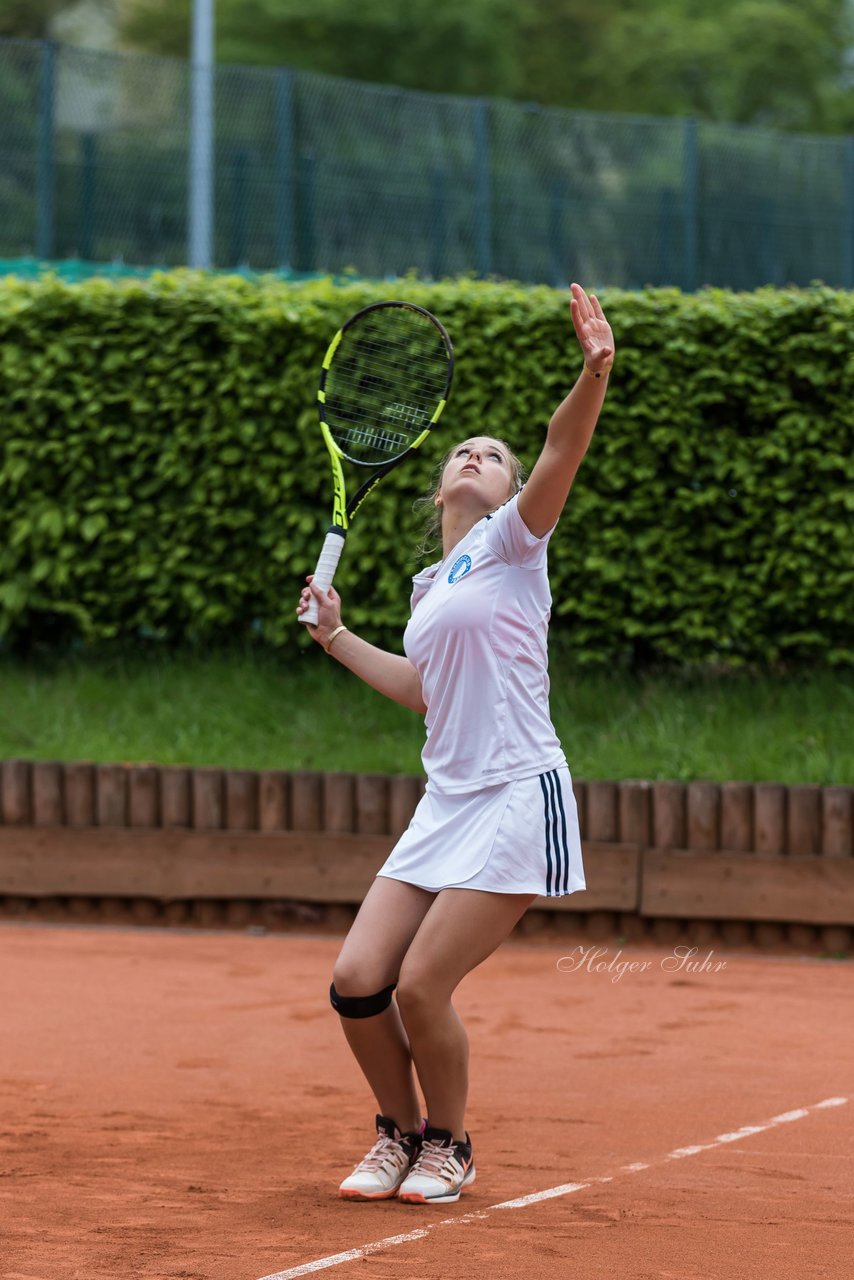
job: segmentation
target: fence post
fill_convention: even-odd
[[[697,288],[698,270],[698,240],[699,176],[698,127],[696,118],[690,117],[685,119],[683,127],[683,204],[684,248],[683,286],[684,291],[692,291]]]
[[[551,187],[549,215],[549,245],[551,264],[552,285],[556,288],[565,288],[568,282],[567,277],[566,247],[564,233],[564,217],[567,188],[566,180],[560,175],[552,179]]]
[[[772,197],[763,195],[758,201],[759,213],[759,224],[760,264],[761,276],[758,285],[779,285],[783,283],[782,279],[778,279],[778,255],[776,204]]]
[[[55,257],[55,119],[56,43],[50,39],[42,42],[42,53],[39,88],[39,109],[36,190],[37,209],[36,246],[37,256],[44,261]]]
[[[295,195],[294,168],[295,147],[294,142],[293,73],[291,68],[283,68],[277,72],[275,88],[275,242],[276,262],[279,270],[288,270],[294,266],[294,199]]]
[[[659,190],[657,233],[657,249],[655,255],[655,275],[649,278],[652,285],[666,286],[674,284],[675,263],[672,254],[672,246],[678,232],[678,194],[670,187],[664,186]]]
[[[83,261],[93,261],[95,256],[96,218],[96,175],[97,153],[97,133],[88,132],[81,135],[81,164],[79,255]]]
[[[232,232],[230,250],[230,260],[235,267],[248,266],[247,244],[248,238],[248,189],[249,157],[245,147],[236,147],[232,153],[231,176]]]
[[[298,162],[298,182],[299,198],[297,203],[298,219],[296,231],[297,245],[297,259],[295,264],[298,270],[310,272],[314,269],[316,246],[315,238],[316,188],[316,163],[314,154],[310,152],[300,154]]]
[[[213,0],[198,0],[193,4],[191,58],[189,66],[190,86],[190,112],[188,202],[188,262],[191,267],[209,269],[214,265],[215,159],[215,91],[214,15]]]
[[[844,203],[841,286],[846,289],[854,289],[854,136],[848,135],[844,141],[845,150],[844,155]]]
[[[444,165],[438,165],[433,169],[431,177],[430,263],[430,274],[435,281],[441,279],[444,271],[447,237],[447,198],[448,194],[447,171]]]
[[[475,191],[475,223],[474,232],[476,273],[485,279],[492,272],[492,220],[491,197],[490,154],[488,123],[488,102],[481,98],[473,104]]]

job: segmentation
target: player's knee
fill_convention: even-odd
[[[338,993],[344,996],[351,996],[368,992],[375,992],[398,976],[389,965],[384,964],[381,955],[367,955],[352,947],[344,947],[333,964],[332,981]]]
[[[371,1017],[383,1012],[389,1007],[396,984],[392,983],[381,990],[369,995],[349,995],[338,993],[334,979],[330,987],[330,1001],[333,1007],[342,1017],[357,1018],[364,1018]]]
[[[412,974],[401,971],[396,998],[403,1018],[414,1017],[422,1010],[427,1010],[431,1005],[436,1003],[439,993],[438,989],[431,984],[426,975]]]

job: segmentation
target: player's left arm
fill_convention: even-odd
[[[584,356],[584,367],[573,389],[555,411],[549,424],[545,446],[518,498],[518,511],[529,531],[536,537],[543,537],[559,519],[574,478],[589,445],[606,395],[609,374],[614,358],[615,346],[612,330],[595,295],[588,296],[580,285],[572,284],[571,318]]]

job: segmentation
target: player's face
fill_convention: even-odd
[[[513,472],[509,455],[502,443],[488,437],[474,437],[458,445],[452,452],[443,472],[439,492],[443,502],[474,499],[489,512],[502,505],[512,494],[514,489]]]

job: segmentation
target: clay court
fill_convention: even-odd
[[[336,1186],[373,1142],[375,1103],[353,1061],[326,993],[340,938],[5,922],[0,929],[0,989],[4,1019],[0,1082],[1,1280],[113,1278],[243,1280],[325,1273],[345,1279],[554,1276],[602,1280],[729,1280],[734,1276],[799,1280],[850,1275],[854,1176],[854,968],[850,961],[700,949],[690,970],[668,947],[600,945],[510,940],[460,984],[454,1002],[470,1034],[471,1084],[467,1117],[479,1175],[455,1205],[429,1207],[341,1202]]]

